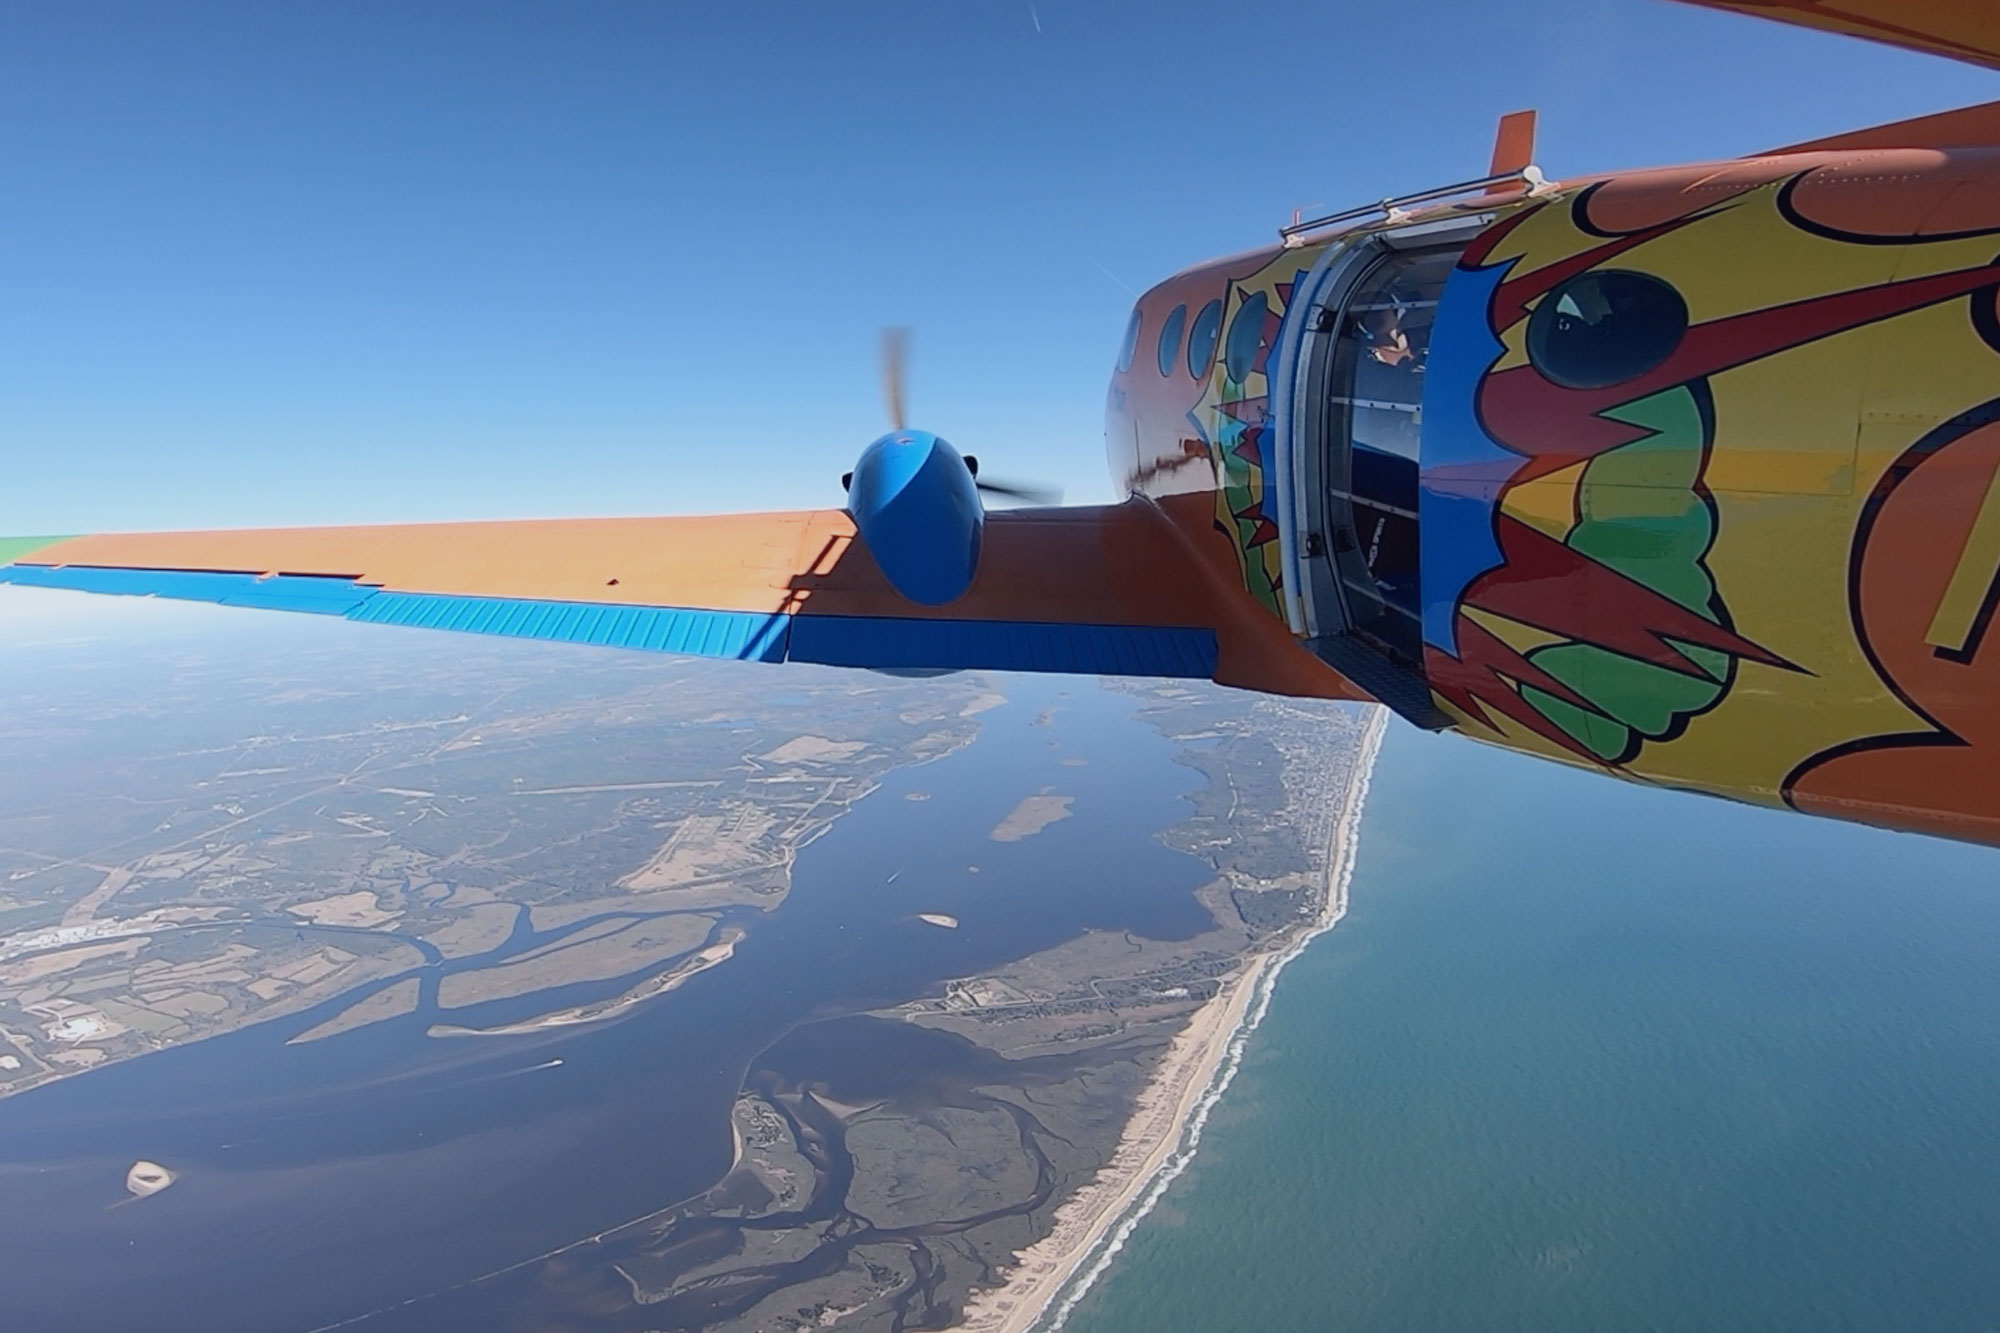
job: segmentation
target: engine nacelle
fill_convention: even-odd
[[[984,512],[971,465],[947,441],[924,430],[897,430],[876,440],[865,449],[848,478],[848,510],[871,554],[895,590],[913,602],[929,606],[946,605],[964,594],[976,574],[982,544]]]

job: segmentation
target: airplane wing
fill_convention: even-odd
[[[1680,0],[1777,21],[1864,37],[1897,46],[1946,56],[2000,69],[2000,8],[1986,0]]]
[[[1202,678],[1279,693],[1362,697],[1297,646],[1280,622],[1248,602],[1153,504],[1137,501],[1116,505],[989,513],[977,576],[965,594],[945,607],[917,606],[891,587],[842,509],[707,517],[511,521],[0,539],[0,583],[335,615],[351,620],[772,662],[797,661],[909,671],[973,668]]]

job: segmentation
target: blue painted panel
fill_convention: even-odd
[[[1452,271],[1438,306],[1424,377],[1419,522],[1423,642],[1457,657],[1457,609],[1464,591],[1483,574],[1505,563],[1494,531],[1499,492],[1527,460],[1493,440],[1480,417],[1476,403],[1483,379],[1506,350],[1489,325],[1489,305],[1512,263]]]
[[[638,649],[767,662],[785,661],[790,620],[788,615],[622,605],[575,603],[380,591],[349,614],[356,621]]]
[[[789,659],[832,665],[887,668],[981,668],[1024,671],[1210,678],[1216,669],[1217,647],[1214,631],[1203,629],[802,615],[794,618]]]
[[[947,442],[928,431],[897,430],[874,441],[862,453],[849,477],[848,508],[868,550],[893,587],[912,602],[933,607],[948,604],[963,594],[976,573],[982,545],[984,513],[976,483],[963,457]]]
[[[0,583],[115,595],[152,596],[273,610],[345,615],[375,595],[377,590],[343,577],[282,575],[265,578],[253,574],[125,569],[108,567],[11,565],[0,567]]]

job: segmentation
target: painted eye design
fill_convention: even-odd
[[[1226,374],[1230,381],[1239,384],[1245,381],[1255,365],[1257,353],[1263,341],[1264,325],[1269,306],[1266,294],[1259,292],[1246,297],[1231,321],[1224,352]]]
[[[1127,326],[1117,363],[1117,371],[1122,374],[1129,371],[1134,358],[1141,330],[1141,312],[1134,308]]]
[[[1689,316],[1685,300],[1670,284],[1650,274],[1619,270],[1586,272],[1557,286],[1544,297],[1529,319],[1527,342],[1528,358],[1540,373],[1555,384],[1572,389],[1599,389],[1635,379],[1658,367],[1674,353],[1686,333]]]
[[[1215,359],[1220,333],[1222,303],[1220,299],[1213,299],[1204,305],[1194,321],[1189,335],[1187,347],[1187,364],[1190,375],[1199,382],[1207,377]]]
[[[1187,317],[1187,307],[1182,304],[1176,306],[1168,315],[1161,329],[1157,350],[1158,368],[1162,376],[1171,376],[1180,351],[1181,340]]]

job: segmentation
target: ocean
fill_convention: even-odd
[[[1394,1330],[1947,1330],[2000,1328],[2000,853],[1627,785],[1396,724],[1374,772],[1347,918],[1287,970],[1193,1161],[1066,1320],[1066,1333],[1231,1329]]]

